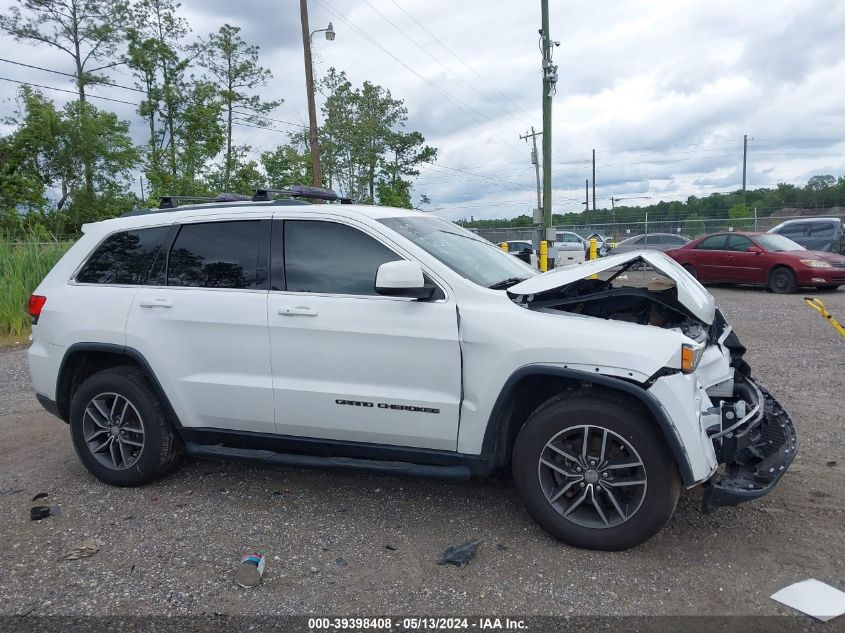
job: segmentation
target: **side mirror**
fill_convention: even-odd
[[[761,254],[764,252],[763,249],[758,246],[754,245],[747,247],[746,252]]]
[[[376,276],[375,289],[378,294],[386,296],[401,297],[419,299],[427,299],[432,297],[435,291],[434,287],[425,285],[424,277],[421,267],[415,262],[399,260],[385,263],[379,266]]]

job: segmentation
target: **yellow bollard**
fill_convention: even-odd
[[[507,242],[502,242],[500,245],[501,249],[505,252],[507,252],[509,251],[509,247]]]
[[[546,272],[548,269],[548,243],[546,240],[542,240],[540,243],[539,268],[541,272]]]
[[[597,241],[594,237],[589,240],[589,260],[594,260],[598,258],[597,247]],[[598,279],[598,275],[594,274],[590,276],[590,279]]]

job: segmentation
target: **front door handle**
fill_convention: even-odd
[[[279,308],[278,314],[284,316],[296,316],[317,317],[318,312],[306,306],[296,306],[294,307],[287,307]]]
[[[139,306],[142,308],[170,308],[174,306],[169,300],[163,299],[141,299],[139,302]]]

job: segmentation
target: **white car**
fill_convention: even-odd
[[[40,284],[29,302],[34,338],[28,354],[34,388],[42,405],[67,423],[77,455],[94,477],[117,486],[142,485],[168,473],[183,455],[459,480],[508,468],[530,514],[555,537],[578,547],[622,550],[646,541],[670,519],[682,489],[707,483],[705,510],[753,499],[771,491],[795,456],[798,441],[788,415],[750,376],[741,345],[705,289],[669,257],[653,252],[628,253],[542,274],[478,236],[432,214],[352,204],[310,204],[290,199],[261,202],[223,202],[144,212],[84,226],[82,236]],[[622,284],[627,268],[644,260],[668,282],[653,289]]]

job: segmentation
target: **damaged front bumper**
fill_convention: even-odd
[[[771,492],[794,459],[798,448],[798,442],[794,426],[788,414],[768,392],[746,376],[737,377],[736,390],[742,394],[743,407],[738,411],[736,407],[723,404],[721,414],[721,428],[713,429],[710,434],[718,462],[726,465],[721,477],[712,479],[704,492],[702,511],[708,513],[721,506],[733,506],[765,495]]]

